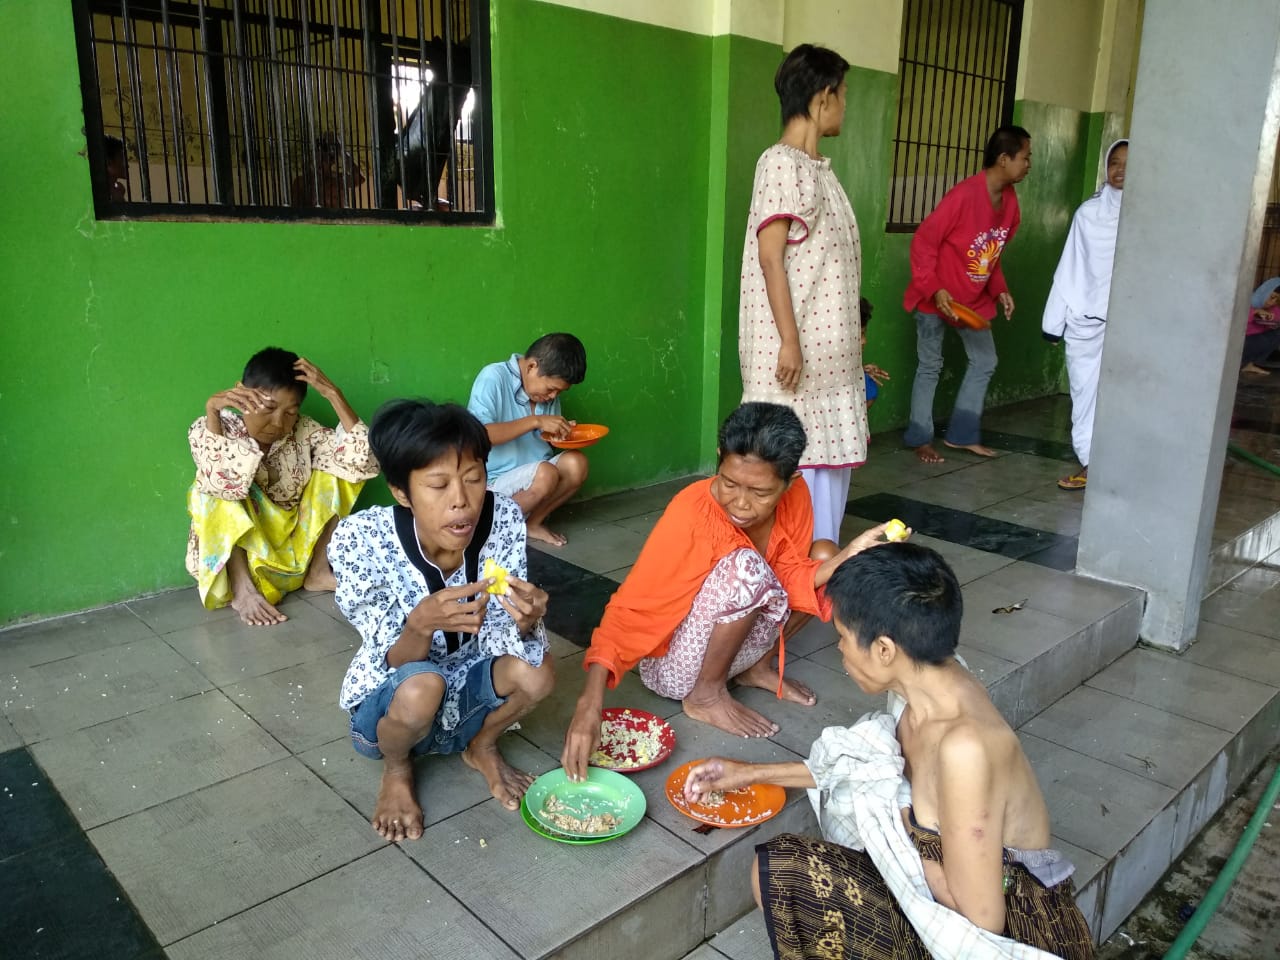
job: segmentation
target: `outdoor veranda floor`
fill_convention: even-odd
[[[289,623],[268,630],[243,627],[231,611],[205,613],[190,589],[0,632],[0,897],[0,954],[13,957],[344,958],[569,956],[746,958],[768,956],[759,917],[746,917],[745,875],[754,843],[784,829],[812,830],[812,814],[799,790],[778,818],[755,830],[696,833],[662,796],[665,776],[684,760],[717,753],[768,761],[801,757],[824,725],[847,723],[880,704],[860,694],[841,670],[831,627],[812,623],[790,645],[789,670],[815,688],[820,704],[809,710],[748,690],[742,698],[781,723],[773,740],[742,742],[693,723],[629,676],[607,701],[669,716],[680,740],[671,761],[636,777],[650,805],[645,821],[624,839],[573,849],[541,839],[489,797],[483,781],[456,758],[425,758],[418,779],[428,828],[422,841],[386,845],[368,826],[380,767],[353,754],[335,697],[357,639],[327,595],[297,594],[284,603]],[[1206,602],[1200,642],[1184,658],[1133,648],[1142,601],[1135,592],[1070,576],[1083,496],[1053,486],[1070,465],[1065,397],[990,411],[987,440],[1002,453],[991,462],[956,453],[938,467],[921,466],[889,436],[876,438],[868,466],[856,472],[846,531],[899,515],[952,563],[964,585],[966,608],[962,651],[1020,733],[1050,802],[1056,842],[1077,863],[1082,905],[1097,929],[1112,929],[1246,772],[1280,707],[1280,573],[1265,565],[1237,577],[1244,554],[1268,541],[1258,532],[1280,508],[1280,482],[1229,462],[1214,541],[1232,583]],[[536,774],[554,769],[580,680],[581,647],[664,505],[683,480],[573,505],[556,518],[571,544],[556,553],[531,551],[531,576],[553,594],[548,619],[561,678],[554,695],[502,741],[508,759]],[[1232,437],[1276,460],[1273,393],[1264,391]],[[1026,608],[1005,616],[994,609],[1026,598]]]

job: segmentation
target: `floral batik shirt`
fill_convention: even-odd
[[[196,468],[196,482],[201,492],[224,500],[242,500],[248,498],[250,487],[256,484],[270,500],[288,511],[296,508],[313,470],[319,470],[351,482],[365,481],[378,475],[380,467],[369,446],[368,429],[363,422],[357,422],[352,429],[326,427],[307,416],[300,416],[292,432],[287,436],[274,442],[265,454],[248,432],[241,417],[226,408],[220,414],[223,435],[210,432],[203,416],[196,420],[189,429],[189,445]]]
[[[351,514],[338,524],[327,551],[337,582],[335,602],[364,640],[344,677],[339,704],[350,712],[392,674],[385,655],[400,637],[410,613],[431,592],[426,579],[409,556],[395,525],[395,507],[374,507]],[[452,731],[459,721],[458,701],[465,674],[482,658],[514,655],[536,667],[541,665],[548,643],[542,620],[523,636],[513,618],[495,598],[490,598],[479,633],[451,651],[444,631],[434,633],[429,661],[442,669],[447,691],[438,716],[441,728]],[[527,578],[526,527],[521,509],[509,498],[495,493],[491,529],[479,553],[480,567],[489,558],[518,578]],[[465,564],[453,572],[439,571],[446,588],[461,586],[468,582]]]

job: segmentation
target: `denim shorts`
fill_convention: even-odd
[[[427,735],[412,748],[411,755],[462,753],[482,727],[488,714],[507,701],[495,693],[492,678],[494,657],[478,660],[463,677],[459,700],[459,722],[452,731],[441,728],[438,715]],[[408,678],[425,672],[443,676],[441,669],[431,662],[417,661],[404,664],[395,670],[352,711],[350,723],[350,733],[355,750],[367,758],[380,759],[382,754],[378,747],[377,725],[387,712],[397,689]]]

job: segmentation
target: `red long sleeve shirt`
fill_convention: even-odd
[[[1014,187],[1010,184],[1003,189],[1001,209],[997,211],[990,202],[985,173],[981,172],[962,181],[949,191],[917,229],[910,246],[911,282],[904,296],[904,310],[938,314],[933,298],[938,289],[946,289],[953,299],[989,320],[996,316],[996,298],[1008,289],[1001,267],[1001,255],[1006,244],[1012,240],[1020,223],[1020,211]]]

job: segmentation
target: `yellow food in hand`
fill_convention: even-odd
[[[900,520],[895,518],[888,522],[885,529],[884,534],[887,540],[892,542],[902,540],[906,538],[908,534],[908,527]]]
[[[507,581],[508,571],[499,565],[491,558],[487,558],[483,563],[482,578],[491,579],[495,581],[487,587],[487,593],[497,595],[506,595],[511,591]]]

